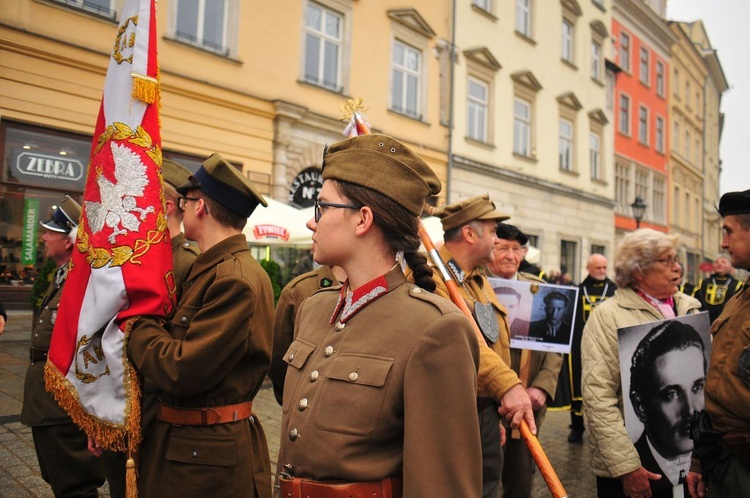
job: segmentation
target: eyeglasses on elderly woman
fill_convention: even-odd
[[[654,262],[657,262],[665,265],[668,267],[672,267],[676,264],[680,264],[680,260],[679,257],[675,256],[671,256],[667,258],[654,260]]]

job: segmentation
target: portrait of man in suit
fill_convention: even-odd
[[[530,322],[522,317],[522,313],[520,312],[522,295],[512,287],[497,287],[493,289],[499,301],[505,306],[508,311],[508,319],[510,326],[510,331],[511,339],[518,338],[525,338],[528,334]]]
[[[530,339],[549,343],[562,344],[569,344],[571,335],[571,323],[569,310],[570,298],[562,292],[556,291],[552,291],[545,295],[543,299],[545,318],[531,322],[528,335]]]
[[[632,356],[629,395],[633,410],[643,426],[643,431],[635,442],[643,467],[649,471],[661,475],[662,479],[656,483],[665,487],[677,485],[683,481],[690,462],[690,456],[693,449],[693,441],[690,437],[690,422],[692,414],[704,409],[704,389],[707,367],[705,344],[698,332],[689,324],[671,320],[659,323],[638,344]]]

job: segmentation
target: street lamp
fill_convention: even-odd
[[[630,206],[633,212],[633,216],[636,222],[636,229],[640,228],[640,223],[643,218],[645,211],[648,206],[644,200],[639,196],[637,196],[634,202]]]

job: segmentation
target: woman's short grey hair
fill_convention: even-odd
[[[618,287],[622,288],[631,287],[636,283],[635,277],[638,273],[643,274],[646,269],[670,249],[677,249],[678,235],[664,233],[653,229],[643,228],[630,233],[624,237],[619,246],[615,255],[615,281]]]

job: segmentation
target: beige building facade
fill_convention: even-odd
[[[601,252],[611,257],[614,251],[612,111],[607,108],[607,61],[611,48],[609,29],[612,14],[604,2],[565,0],[519,0],[512,2],[487,1],[459,2],[456,11],[457,55],[455,68],[450,196],[454,200],[488,192],[499,208],[512,216],[510,221],[531,236],[531,242],[540,249],[542,269],[557,269],[570,273],[575,282],[585,277],[585,262],[591,252]]]
[[[396,1],[316,0],[265,2],[250,7],[239,0],[194,3],[163,0],[158,3],[157,25],[161,89],[162,148],[165,156],[175,158],[194,171],[209,154],[218,151],[245,173],[266,195],[303,206],[311,205],[321,184],[320,167],[324,146],[343,139],[342,107],[349,99],[363,98],[364,112],[374,130],[384,132],[409,144],[445,181],[447,162],[445,123],[441,119],[445,91],[444,54],[450,31],[450,2],[420,2],[420,8],[409,8]],[[0,181],[0,270],[0,298],[6,305],[27,304],[31,285],[44,260],[39,234],[34,234],[34,255],[23,260],[20,249],[22,235],[66,193],[81,198],[94,127],[99,109],[106,71],[124,0],[6,0],[0,10],[0,148],[4,158]],[[60,166],[61,175],[51,177],[23,176],[15,165],[34,160]]]
[[[702,58],[707,72],[703,93],[704,97],[702,114],[703,134],[702,164],[703,178],[701,208],[703,214],[701,234],[703,260],[712,262],[720,251],[721,235],[721,219],[716,210],[720,197],[719,177],[721,169],[720,146],[724,115],[720,109],[722,96],[730,87],[724,73],[717,52],[712,46],[702,21],[687,23],[679,23],[680,27],[693,43],[696,50]]]
[[[702,232],[704,225],[703,219],[704,153],[704,116],[706,111],[704,90],[706,86],[708,72],[702,56],[679,22],[670,22],[669,27],[676,36],[677,41],[672,47],[670,98],[671,149],[669,168],[671,206],[670,211],[670,231],[680,235],[680,244],[683,259],[687,265],[687,274],[690,281],[696,281],[699,277],[699,266],[703,258],[703,243]]]

